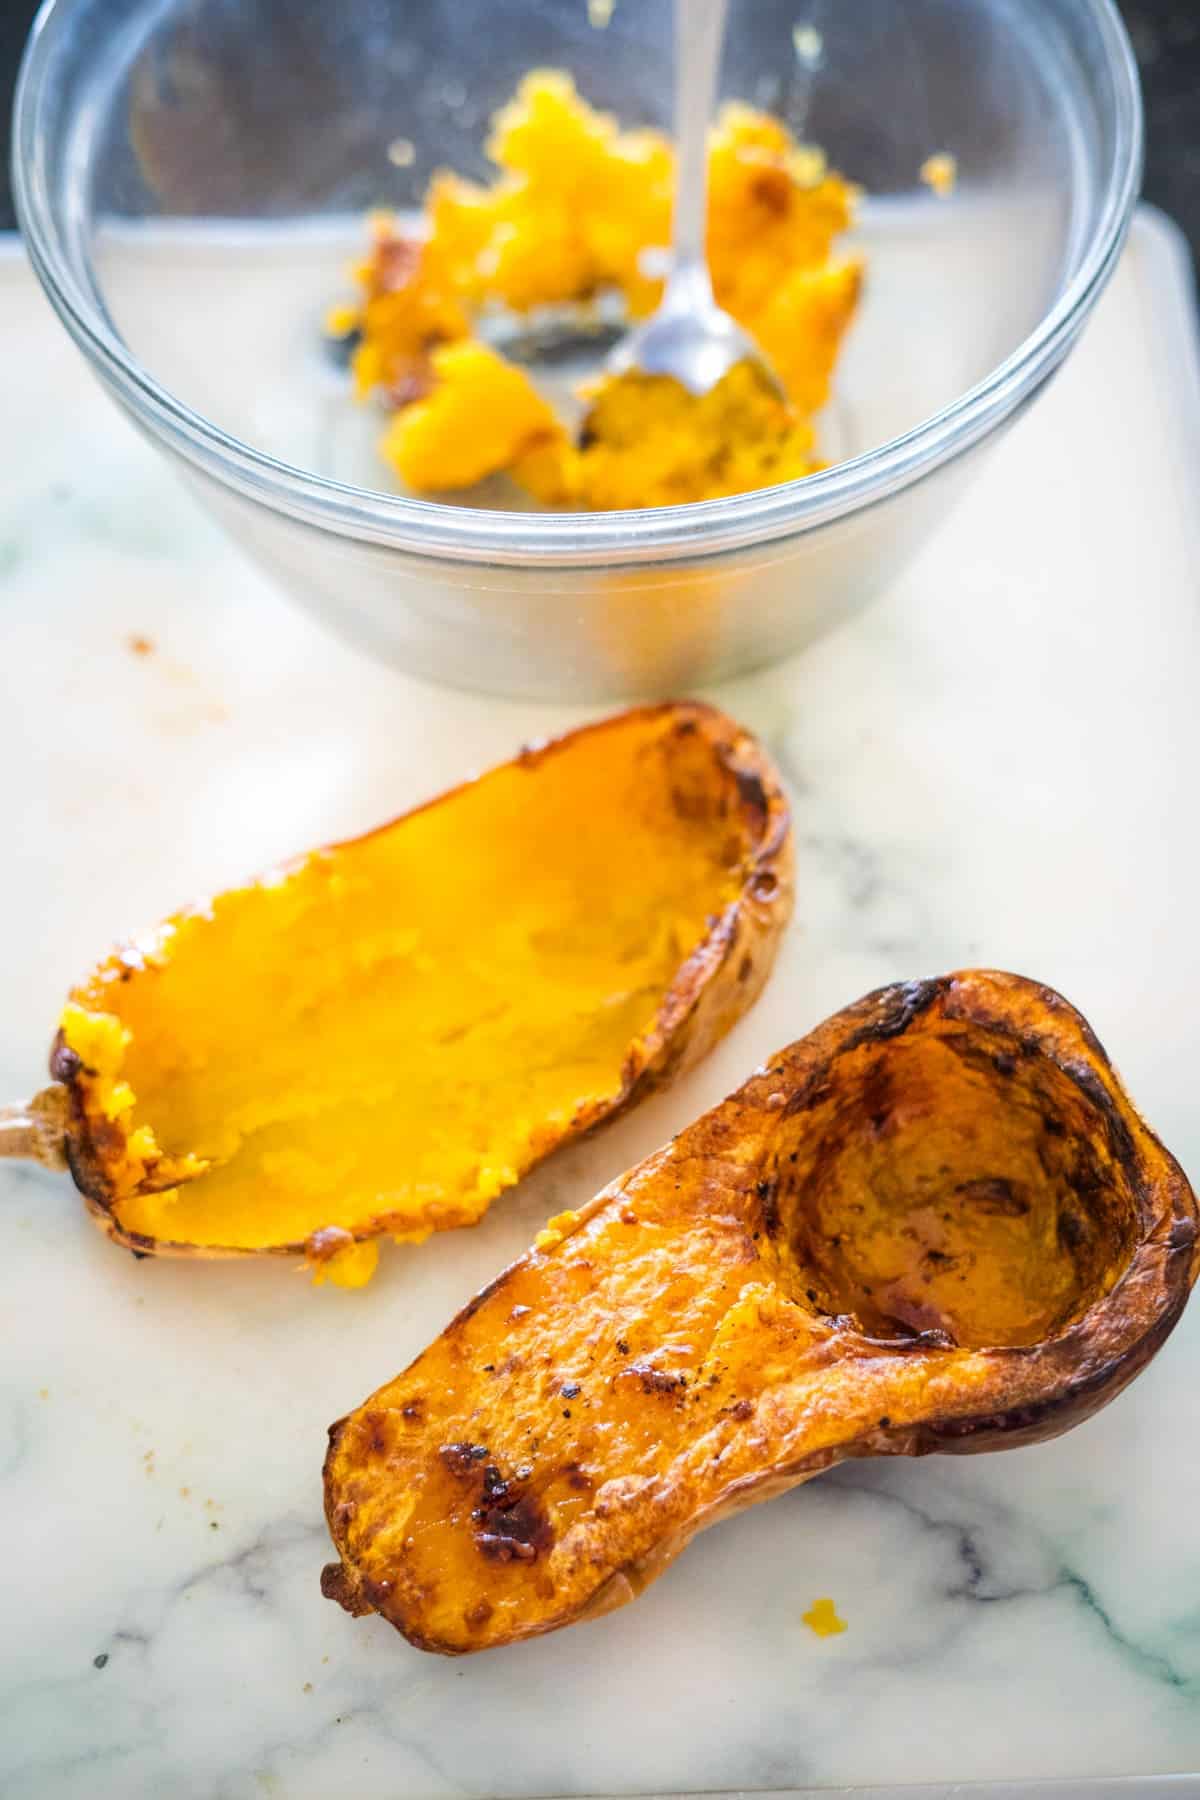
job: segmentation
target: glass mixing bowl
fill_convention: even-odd
[[[411,670],[459,685],[561,699],[685,689],[787,654],[866,602],[935,526],[986,442],[1039,391],[1065,356],[1111,273],[1132,211],[1140,169],[1141,127],[1136,70],[1110,0],[733,0],[721,91],[776,112],[867,192],[858,237],[869,262],[865,299],[841,360],[821,443],[834,466],[804,480],[725,500],[636,512],[584,515],[432,503],[396,492],[372,445],[381,421],[353,403],[320,346],[322,315],[341,296],[367,206],[415,207],[435,165],[482,176],[488,117],[532,65],[570,69],[586,97],[632,125],[670,120],[670,4],[658,0],[341,0],[47,0],[28,47],[16,105],[14,165],[19,213],[33,264],[63,321],[110,392],[253,556],[333,625]],[[958,159],[956,191],[938,198],[918,180],[926,156],[944,150]]]

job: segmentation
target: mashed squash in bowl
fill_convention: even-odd
[[[643,319],[659,302],[672,207],[675,157],[668,138],[653,130],[622,130],[612,116],[592,109],[565,73],[535,70],[496,117],[487,150],[497,175],[485,186],[442,171],[429,186],[421,231],[404,233],[388,215],[373,216],[371,250],[356,271],[357,301],[331,315],[330,330],[353,341],[352,370],[358,396],[381,399],[390,415],[380,452],[410,491],[451,495],[504,472],[536,503],[573,510],[624,509],[716,498],[795,479],[822,467],[813,418],[825,404],[839,350],[858,303],[863,265],[837,243],[853,224],[856,190],[814,149],[797,143],[779,119],[734,103],[722,109],[710,146],[708,253],[716,298],[755,339],[785,388],[786,402],[765,390],[745,364],[734,368],[710,393],[696,397],[665,377],[601,376],[591,387],[588,437],[580,442],[524,369],[480,337],[481,326],[498,311],[527,316],[549,307],[586,310],[615,295],[629,320]]]

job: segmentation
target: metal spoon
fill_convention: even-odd
[[[677,173],[672,232],[672,263],[664,294],[653,316],[628,335],[609,356],[606,367],[611,375],[631,372],[672,377],[696,396],[710,391],[735,365],[747,361],[782,399],[783,387],[752,338],[715,302],[706,254],[708,130],[713,112],[728,0],[675,0],[676,74],[675,97]]]

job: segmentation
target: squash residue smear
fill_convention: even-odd
[[[496,117],[487,149],[498,175],[486,186],[441,171],[428,187],[422,232],[406,236],[386,213],[372,217],[373,247],[356,272],[358,301],[332,309],[329,330],[355,343],[352,375],[360,397],[380,396],[392,414],[380,451],[408,488],[417,493],[454,493],[504,471],[538,503],[582,511],[653,506],[720,497],[803,476],[821,467],[813,420],[828,398],[831,374],[861,291],[862,260],[835,251],[836,240],[852,225],[857,191],[813,148],[798,144],[780,120],[737,103],[724,107],[711,137],[708,252],[716,298],[753,337],[787,392],[783,402],[738,364],[710,394],[696,397],[665,377],[603,376],[592,388],[588,440],[579,444],[526,372],[476,337],[481,316],[500,307],[518,316],[618,295],[631,321],[652,313],[662,293],[661,262],[670,237],[675,155],[668,139],[653,129],[622,130],[612,116],[589,107],[566,73],[535,70]]]

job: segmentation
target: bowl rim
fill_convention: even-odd
[[[1038,390],[1062,360],[1111,275],[1128,231],[1140,185],[1144,132],[1140,86],[1132,47],[1114,0],[1077,0],[1098,30],[1110,92],[1114,148],[1100,179],[1096,219],[1053,303],[1027,337],[981,380],[901,435],[813,475],[727,498],[658,508],[600,513],[543,513],[470,508],[357,487],[292,465],[233,436],[188,405],[142,368],[72,268],[42,168],[44,76],[54,48],[54,37],[76,0],[42,0],[21,61],[13,114],[12,181],[17,218],[32,265],[62,322],[103,380],[140,423],[219,483],[270,509],[324,530],[424,557],[487,565],[523,564],[546,568],[639,565],[716,555],[805,533],[892,496],[987,436]]]

